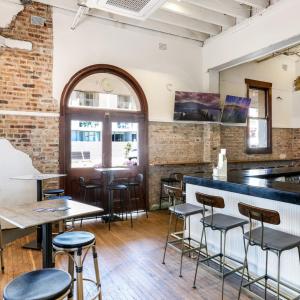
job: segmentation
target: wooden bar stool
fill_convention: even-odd
[[[201,220],[203,226],[200,243],[202,244],[203,236],[206,242],[206,227],[220,232],[220,252],[216,254],[207,257],[203,259],[199,259],[201,254],[199,251],[196,267],[193,287],[196,288],[196,282],[197,274],[199,263],[204,263],[216,258],[219,257],[220,269],[220,273],[222,277],[222,300],[224,293],[224,283],[225,277],[238,271],[242,269],[243,267],[241,262],[233,258],[226,255],[226,239],[228,231],[237,228],[241,228],[244,234],[244,225],[248,224],[247,220],[224,214],[220,213],[214,213],[214,208],[223,209],[225,206],[224,199],[221,197],[209,195],[198,192],[197,191],[196,196],[197,201],[203,205],[203,217]],[[225,267],[225,260],[226,258],[241,264],[241,266],[226,272]],[[205,212],[208,207],[211,211],[211,215],[205,216]],[[244,241],[244,248],[246,252],[246,246]],[[248,265],[246,265],[246,266],[248,270]]]
[[[54,258],[55,258],[57,254],[67,254],[69,259],[68,262],[68,271],[72,278],[72,290],[73,292],[74,276],[74,265],[76,271],[77,293],[77,300],[84,300],[83,285],[83,281],[87,281],[91,282],[95,284],[97,290],[96,294],[91,298],[94,299],[98,298],[100,300],[102,299],[101,290],[100,275],[99,271],[97,255],[95,243],[95,237],[93,233],[82,231],[74,231],[72,232],[66,232],[57,236],[53,240],[53,248],[55,249],[55,253]],[[93,255],[95,276],[96,280],[95,281],[87,278],[83,278],[83,264],[86,256],[89,250],[92,250]],[[73,293],[71,292],[68,297],[69,299],[73,299]],[[83,256],[83,250],[86,250],[85,254]]]
[[[261,208],[243,203],[239,203],[238,205],[240,213],[249,218],[250,226],[249,232],[243,234],[243,238],[248,241],[245,256],[244,265],[238,299],[240,299],[241,291],[246,287],[250,287],[250,285],[264,279],[265,295],[264,299],[266,299],[268,287],[267,284],[268,280],[275,281],[277,284],[276,294],[278,300],[280,299],[280,285],[281,285],[299,294],[295,299],[300,299],[300,290],[280,280],[281,254],[285,251],[298,248],[299,256],[300,261],[300,237],[283,232],[269,227],[265,227],[265,223],[276,225],[280,225],[280,216],[277,211]],[[266,254],[265,274],[253,280],[249,281],[245,284],[243,283],[245,270],[247,263],[247,255],[250,246],[259,246]],[[276,254],[278,258],[277,269],[277,278],[274,278],[268,274],[268,255],[270,251]],[[255,228],[254,221],[260,221],[260,226]],[[254,296],[258,298],[263,299],[256,295]]]
[[[169,196],[169,201],[170,205],[169,209],[170,213],[169,224],[164,251],[163,259],[162,263],[165,264],[165,259],[166,255],[167,247],[170,246],[182,253],[181,254],[180,267],[180,271],[179,276],[182,277],[182,266],[183,258],[184,254],[188,253],[190,257],[190,253],[196,251],[200,251],[202,247],[202,244],[192,238],[190,234],[190,216],[198,214],[203,214],[203,210],[202,207],[187,203],[177,204],[177,202],[181,202],[183,196],[181,188],[166,185],[164,186],[166,194]],[[183,220],[183,230],[177,233],[177,220],[179,219]],[[173,216],[175,216],[176,220],[175,227],[175,231],[171,233],[171,229]],[[188,237],[185,236],[186,224],[187,219],[188,221]],[[200,245],[196,247],[192,246],[191,241],[192,241],[198,245]],[[179,244],[180,248],[175,246]],[[172,240],[169,239],[172,238]]]
[[[70,292],[72,283],[72,279],[69,273],[57,269],[51,268],[53,269],[44,269],[22,274],[13,280],[5,287],[3,295],[4,300],[47,300],[51,299],[56,300],[61,300],[65,298]]]

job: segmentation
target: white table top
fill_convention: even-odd
[[[19,180],[43,180],[55,178],[64,177],[67,175],[65,174],[30,174],[26,175],[16,176],[10,178],[10,179]]]
[[[62,220],[87,214],[98,213],[103,211],[103,209],[95,206],[89,205],[75,201],[71,200],[46,200],[44,201],[36,202],[19,205],[12,205],[8,207],[6,206],[0,207],[0,218],[18,227],[23,229],[43,224],[56,222]],[[64,208],[67,207],[67,210],[56,210],[59,208]]]
[[[110,168],[95,168],[96,171],[101,172],[107,172],[122,171],[126,171],[127,169],[127,171],[131,169],[128,167],[112,167]]]

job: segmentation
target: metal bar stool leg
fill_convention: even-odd
[[[97,288],[100,289],[100,294],[99,292],[98,299],[100,300],[102,299],[102,295],[101,286],[100,277],[98,261],[98,256],[96,251],[96,247],[94,244],[92,247],[93,257],[94,265],[96,280]]]
[[[76,268],[76,273],[77,291],[77,299],[79,300],[83,300],[83,275],[82,256],[82,249],[80,248],[75,252]]]
[[[191,239],[190,228],[191,227],[190,223],[191,225],[190,220],[190,216],[188,216],[188,239],[189,249],[191,249]],[[191,253],[189,250],[188,255],[190,257],[191,257]]]
[[[225,271],[225,267],[226,251],[226,243],[227,231],[224,231],[224,236],[223,251],[220,253],[222,253],[221,257],[222,255],[222,300],[223,300],[224,296],[224,287],[225,275],[224,277]],[[222,235],[222,230],[221,233]]]
[[[74,290],[74,253],[69,253],[68,260],[68,272],[71,276],[72,280],[71,290],[69,294],[68,295],[68,300],[73,300]]]
[[[4,270],[4,263],[3,252],[4,248],[3,243],[3,238],[2,233],[1,222],[0,225],[0,261],[2,273]]]
[[[268,257],[269,252],[270,251],[266,250],[266,254],[265,267],[265,286],[264,295],[264,299],[267,299],[267,289],[268,273]]]
[[[128,190],[126,194],[127,194],[129,203],[129,210],[130,216],[131,228],[133,228],[133,224],[132,211],[132,200],[130,196],[130,190]]]
[[[166,240],[164,251],[163,259],[162,263],[165,264],[165,260],[166,252],[168,244],[169,237],[171,229],[172,222],[172,218],[173,214],[171,213],[170,212],[169,222],[168,231],[167,235]]]
[[[281,265],[281,252],[278,252],[278,259],[277,274],[277,299],[280,300],[280,271],[281,267],[280,269]]]
[[[182,265],[184,253],[184,245],[185,247],[184,239],[185,235],[186,221],[186,217],[184,217],[183,228],[182,240],[181,249],[181,255],[180,268],[180,272],[179,277],[182,277]]]
[[[162,203],[163,189],[163,184],[164,183],[160,182],[160,192],[159,207],[160,211],[162,207]]]
[[[196,263],[196,268],[194,277],[193,288],[196,288],[196,282],[198,270],[200,259],[201,252],[200,250],[202,249],[199,249],[199,250]],[[201,248],[202,244],[205,228],[205,227],[203,223],[203,227],[201,235],[200,244],[200,246]],[[207,247],[206,248],[207,250]]]
[[[242,286],[243,286],[244,275],[247,263],[247,257],[249,249],[250,244],[249,240],[246,247],[245,256],[245,257],[243,265],[242,274],[240,286],[239,290],[238,299],[239,300],[241,295]]]

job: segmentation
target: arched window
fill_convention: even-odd
[[[68,174],[65,186],[68,193],[74,197],[78,197],[79,191],[76,183],[79,177],[96,178],[100,176],[95,171],[95,167],[112,167],[129,166],[132,173],[145,172],[148,160],[147,153],[147,120],[148,116],[147,103],[143,90],[135,79],[125,71],[117,67],[109,65],[92,65],[81,70],[75,74],[65,86],[61,100],[60,145],[60,159],[61,171]]]

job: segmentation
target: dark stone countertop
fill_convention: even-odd
[[[236,171],[228,172],[228,176],[226,179],[213,177],[212,174],[208,174],[190,175],[184,176],[185,183],[197,185],[237,193],[279,201],[293,204],[300,205],[300,183],[282,182],[274,181],[274,178],[280,177],[300,175],[300,167],[283,167],[281,168],[276,168],[256,169],[241,171]]]

